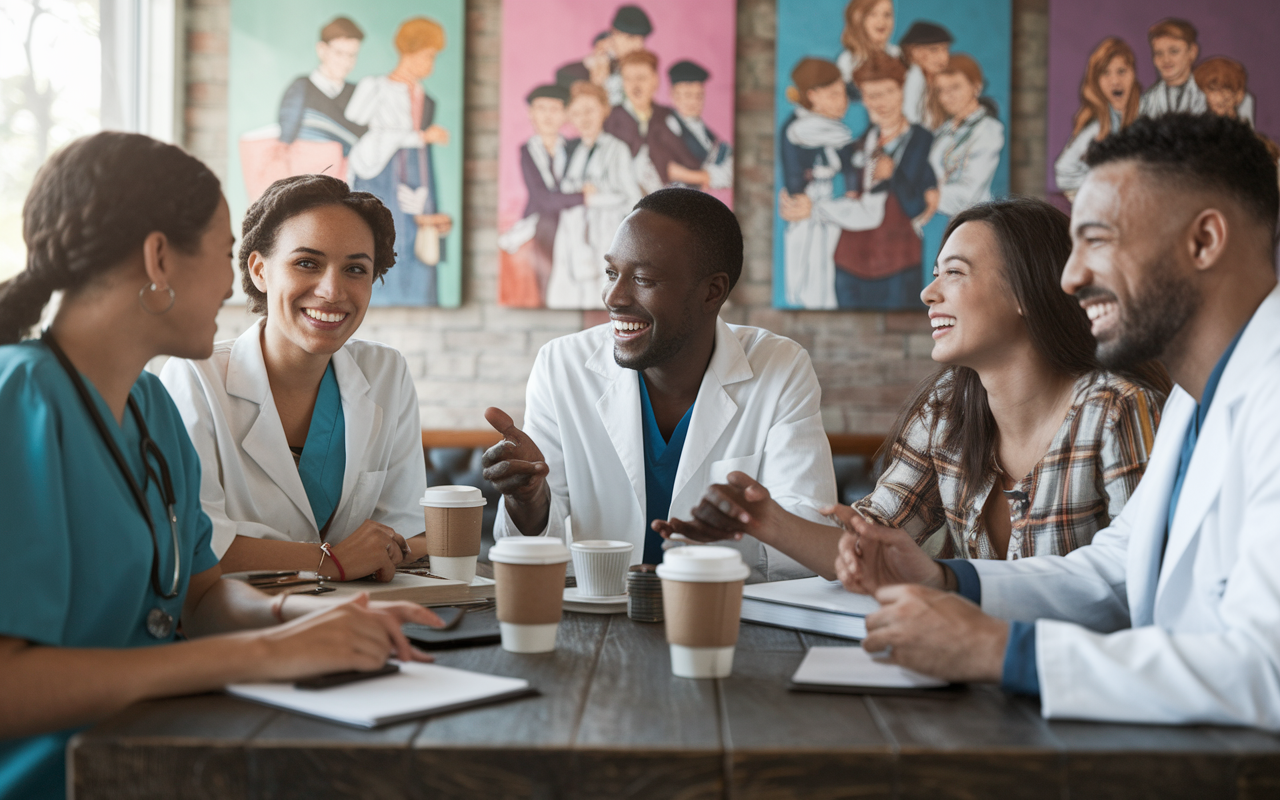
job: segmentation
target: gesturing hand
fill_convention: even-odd
[[[348,537],[332,548],[347,581],[372,575],[382,582],[392,581],[396,568],[409,554],[409,548],[403,537],[387,526],[372,520],[366,520]],[[337,570],[326,563],[324,571],[331,577],[337,577]]]
[[[944,568],[927,555],[905,531],[876,524],[867,520],[849,506],[837,505],[820,510],[824,514],[837,516],[847,532],[841,537],[835,567],[837,576],[848,591],[871,595],[884,586],[905,583],[917,583],[940,589],[945,587]]]
[[[655,520],[651,527],[666,539],[677,533],[698,542],[711,542],[729,539],[740,539],[744,533],[754,534],[779,507],[771,498],[768,489],[745,473],[736,470],[727,476],[727,483],[711,485],[692,512],[692,521],[686,521],[673,517],[669,521]]]
[[[1008,623],[985,614],[974,604],[956,594],[919,586],[897,585],[884,588],[874,594],[882,608],[866,618],[868,633],[862,647],[869,653],[887,653],[887,660],[918,672],[946,680],[964,682],[998,682],[1001,678],[1009,631]]]
[[[507,413],[494,406],[485,410],[485,418],[504,438],[484,453],[482,457],[483,477],[492,483],[504,496],[507,508],[517,526],[525,534],[535,534],[545,528],[549,505],[549,491],[546,481],[549,469],[540,450],[531,438],[517,427]]]

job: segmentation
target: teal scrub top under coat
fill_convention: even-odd
[[[304,487],[318,529],[324,532],[341,499],[346,462],[345,420],[341,397],[333,364],[330,360],[320,384],[303,449],[298,462],[299,476]]]
[[[167,460],[174,485],[182,559],[179,595],[167,601],[155,594],[150,581],[153,548],[149,530],[122,475],[67,376],[50,350],[36,340],[0,347],[0,418],[6,422],[0,441],[0,575],[0,634],[44,645],[80,648],[140,647],[163,643],[147,634],[145,617],[156,606],[179,620],[190,576],[218,564],[210,545],[211,524],[200,505],[200,465],[177,410],[158,378],[143,372],[131,390],[155,442]],[[0,799],[64,797],[64,747],[73,730],[0,742]],[[161,582],[166,590],[172,577],[174,554],[160,487],[146,480],[137,425],[127,411],[120,426],[94,386],[84,381],[140,485],[144,486],[157,536]]]

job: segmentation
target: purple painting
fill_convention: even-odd
[[[1280,71],[1275,68],[1276,33],[1280,31],[1280,2],[1273,0],[1125,0],[1052,0],[1050,8],[1048,127],[1048,191],[1055,200],[1068,205],[1083,178],[1082,155],[1090,142],[1145,115],[1149,116],[1176,110],[1233,115],[1251,122],[1258,131],[1273,141],[1280,139]]]

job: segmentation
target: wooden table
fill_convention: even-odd
[[[849,643],[744,623],[731,678],[699,681],[672,678],[662,624],[637,624],[626,617],[565,614],[554,654],[514,655],[492,646],[437,653],[441,664],[530,679],[542,694],[371,731],[354,730],[214,694],[137,704],[82,734],[72,745],[73,781],[78,798],[435,798],[439,797],[584,798],[1139,798],[1280,798],[1280,738],[1248,730],[1201,727],[1171,728],[1041,721],[1035,703],[986,687],[970,689],[949,700],[789,693],[785,685],[808,645]]]

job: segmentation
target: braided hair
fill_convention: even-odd
[[[103,132],[75,140],[49,158],[37,174],[23,208],[23,234],[27,249],[26,269],[0,286],[0,345],[18,342],[37,322],[53,291],[75,292],[111,270],[139,247],[151,232],[162,232],[173,246],[185,252],[195,252],[221,198],[220,181],[202,162],[175,146],[135,133]]]
[[[311,209],[332,205],[342,206],[356,213],[369,227],[375,240],[373,279],[380,279],[395,263],[395,229],[393,215],[378,198],[368,192],[353,192],[344,181],[331,176],[316,174],[307,174],[276,180],[249,209],[244,217],[239,257],[242,287],[247,296],[250,312],[266,314],[266,296],[253,282],[249,264],[250,257],[255,251],[265,258],[271,255],[280,229],[288,220]]]

